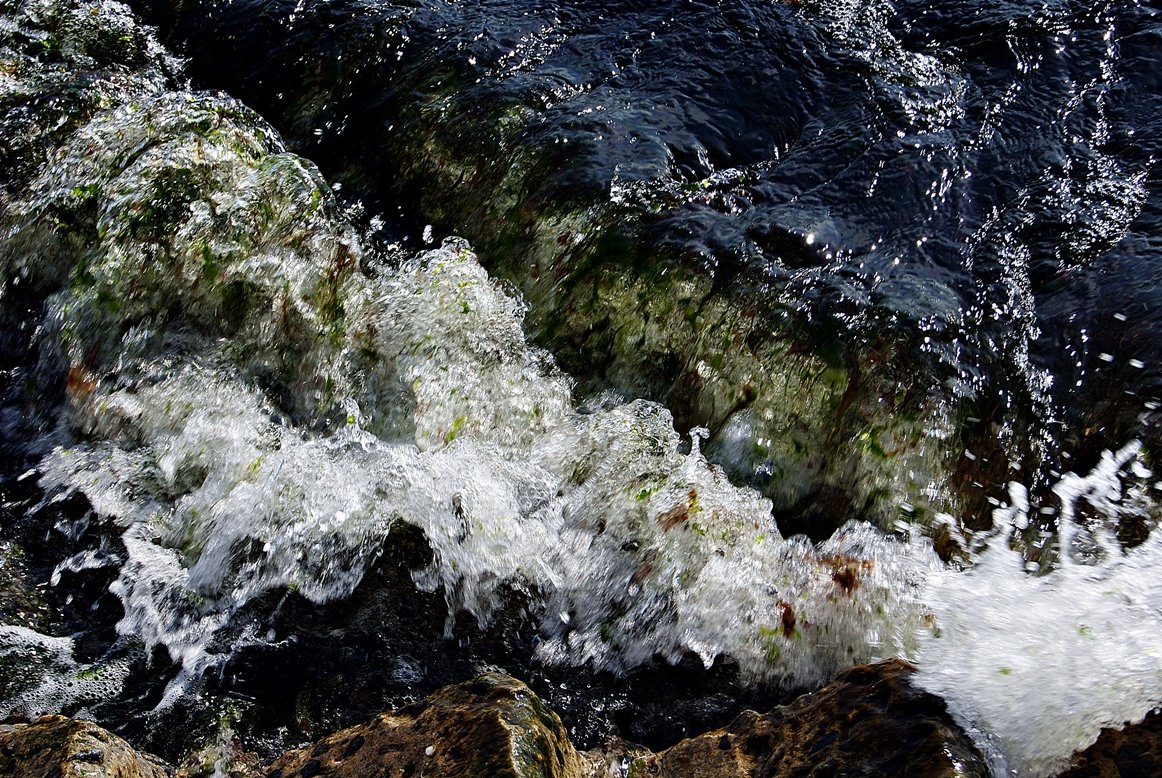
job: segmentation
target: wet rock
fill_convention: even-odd
[[[400,236],[416,235],[423,224],[470,238],[488,270],[515,284],[530,307],[525,329],[585,388],[659,400],[674,412],[678,430],[704,425],[713,433],[706,452],[732,476],[771,497],[783,533],[826,538],[847,519],[858,516],[889,526],[899,517],[920,521],[940,510],[957,516],[978,505],[994,481],[981,475],[983,458],[962,456],[969,419],[985,416],[935,391],[949,372],[876,311],[828,318],[827,308],[805,299],[836,294],[841,312],[851,307],[850,288],[815,272],[810,283],[839,283],[841,290],[797,289],[786,268],[815,268],[825,252],[807,228],[761,223],[748,230],[732,221],[753,197],[754,173],[743,168],[715,173],[673,162],[699,156],[698,145],[675,124],[669,147],[653,138],[634,139],[630,160],[607,160],[604,136],[635,120],[585,108],[585,84],[562,85],[555,66],[507,80],[488,39],[496,27],[531,23],[495,18],[476,25],[467,10],[438,25],[430,15],[385,5],[351,17],[332,8],[244,3],[141,1],[138,5],[191,60],[191,74],[211,86],[229,89],[276,124],[295,150],[308,156],[360,197],[404,206]],[[736,251],[772,272],[778,280],[748,270]],[[1020,457],[1008,450],[998,463]]]
[[[25,550],[18,544],[9,540],[0,541],[0,624],[17,624],[34,628],[42,628],[42,624],[51,619],[50,607],[30,576],[25,558]]]
[[[36,170],[73,131],[99,111],[120,102],[155,94],[165,87],[177,66],[149,31],[123,4],[106,0],[6,0],[0,6],[6,21],[0,32],[0,131],[6,141],[0,151],[0,193],[17,195]]]
[[[130,745],[120,738],[89,722],[54,715],[42,717],[30,724],[0,727],[0,776],[20,776],[24,778],[164,778],[172,774],[170,768],[154,756],[134,751]]]
[[[231,733],[228,727],[219,733],[219,737],[186,757],[178,767],[174,778],[255,778],[262,774],[261,761],[257,754],[248,750],[243,742]]]
[[[422,703],[406,706],[282,756],[269,767],[266,778],[287,778],[300,775],[340,776],[412,774],[516,776],[584,776],[586,769],[609,770],[611,774],[697,778],[861,775],[988,776],[984,760],[966,735],[952,721],[941,699],[910,686],[911,665],[895,660],[854,668],[821,690],[764,714],[746,711],[727,726],[687,739],[656,754],[614,739],[605,749],[578,755],[555,715],[522,682],[493,672],[461,685],[445,687]]]
[[[1121,730],[1104,729],[1096,742],[1082,752],[1074,756],[1070,768],[1061,774],[1061,778],[1132,778],[1136,776],[1147,776],[1162,775],[1162,715],[1154,713],[1146,717],[1142,722],[1128,726]]]
[[[941,699],[910,686],[911,666],[898,660],[853,668],[821,690],[762,715],[748,710],[727,726],[684,741],[656,755],[638,759],[632,764],[631,775],[642,775],[698,778],[716,776],[878,776],[882,775],[989,776],[982,756],[952,721]]]
[[[588,766],[569,741],[559,717],[522,683],[502,674],[488,673],[469,682],[440,690],[425,701],[384,714],[364,724],[337,733],[310,746],[286,754],[273,763],[267,773],[268,778],[303,776],[421,775],[569,778],[587,775]]]
[[[661,750],[695,733],[725,725],[747,708],[762,710],[794,699],[795,693],[752,682],[726,657],[707,669],[693,653],[674,666],[661,660],[617,676],[591,667],[553,667],[534,662],[533,653],[542,642],[532,602],[517,608],[518,593],[505,593],[510,604],[485,628],[460,613],[454,640],[443,637],[449,610],[441,592],[417,592],[409,572],[430,563],[433,554],[420,530],[405,525],[393,530],[394,541],[350,597],[320,606],[296,594],[271,593],[241,614],[240,622],[259,622],[272,631],[275,639],[266,644],[240,647],[228,660],[223,671],[206,677],[208,695],[234,700],[254,700],[234,727],[243,741],[269,760],[301,742],[362,722],[382,711],[415,702],[443,687],[470,678],[488,668],[518,676],[563,718],[571,740],[578,749],[596,748],[616,734],[654,750]],[[150,750],[169,755],[161,746],[148,743]],[[296,678],[292,687],[284,679]]]

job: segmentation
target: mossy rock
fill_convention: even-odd
[[[19,193],[42,163],[69,135],[99,111],[127,101],[152,96],[167,88],[178,65],[162,48],[151,31],[123,4],[109,0],[26,0],[22,2],[8,1],[1,6],[7,22],[0,34],[0,130],[6,141],[0,149],[0,192]]]
[[[403,205],[415,231],[424,224],[469,238],[486,269],[515,285],[530,306],[525,328],[585,390],[612,389],[625,397],[654,399],[670,407],[680,430],[706,425],[714,436],[706,452],[738,482],[758,488],[773,500],[782,530],[823,539],[849,518],[864,518],[891,528],[899,519],[922,524],[937,512],[990,516],[986,499],[1009,475],[987,471],[985,459],[962,456],[968,440],[996,430],[985,410],[942,390],[948,367],[924,352],[906,330],[866,316],[867,326],[853,327],[815,312],[763,276],[716,274],[666,227],[688,210],[724,211],[751,182],[745,169],[690,182],[644,174],[615,180],[581,119],[560,114],[546,75],[536,69],[506,81],[470,59],[474,40],[452,50],[460,30],[453,21],[437,36],[406,9],[384,8],[349,21],[320,6],[286,18],[289,7],[266,14],[213,0],[180,3],[158,0],[143,4],[177,45],[187,48],[194,73],[251,101],[285,133],[290,144],[360,196]],[[790,267],[808,267],[820,260],[804,234],[776,224],[763,224],[746,237]],[[1020,435],[993,463],[1020,459]],[[641,142],[640,154],[657,156],[658,148]],[[261,73],[264,86],[257,90],[247,72]]]

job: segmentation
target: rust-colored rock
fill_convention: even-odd
[[[1073,757],[1071,767],[1061,774],[1061,778],[1137,778],[1141,776],[1162,776],[1162,715],[1153,712],[1140,723],[1128,726],[1122,730],[1104,729],[1096,742],[1088,748]]]
[[[308,747],[286,753],[268,768],[267,778],[327,776],[391,778],[422,775],[471,778],[579,778],[588,775],[588,765],[571,745],[560,719],[523,683],[503,674],[489,673],[463,684],[443,688],[424,701],[379,716],[363,724],[339,732]]]
[[[22,778],[167,778],[171,772],[162,761],[151,755],[134,751],[124,740],[89,722],[54,715],[42,717],[30,724],[0,727],[0,776],[18,776]]]
[[[667,778],[770,778],[818,776],[948,776],[989,776],[983,757],[951,719],[942,700],[909,685],[912,666],[897,660],[853,668],[823,689],[763,715],[747,710],[728,726],[684,741],[661,753],[634,761],[631,776],[661,776]]]

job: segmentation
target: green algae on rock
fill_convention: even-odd
[[[957,306],[947,288],[925,289],[934,312],[921,345],[873,311],[833,322],[792,291],[755,274],[715,274],[712,247],[700,253],[663,237],[667,223],[745,210],[763,165],[723,167],[695,181],[659,137],[641,138],[631,161],[603,157],[602,132],[619,133],[633,107],[607,105],[570,114],[570,99],[609,87],[577,82],[577,74],[537,69],[553,51],[557,34],[535,14],[517,25],[528,30],[528,59],[509,62],[485,32],[476,37],[452,23],[433,32],[423,11],[384,4],[345,20],[323,6],[260,14],[250,4],[143,2],[139,4],[162,23],[166,35],[189,51],[192,70],[208,82],[229,87],[264,111],[298,150],[319,160],[357,196],[404,202],[412,219],[470,239],[486,269],[514,284],[528,304],[527,332],[584,386],[660,401],[672,410],[679,430],[703,425],[713,433],[706,452],[735,479],[771,497],[783,534],[803,533],[822,540],[850,518],[868,519],[890,529],[900,519],[939,528],[935,513],[969,517],[972,526],[987,525],[987,498],[1003,486],[1009,461],[1038,455],[1019,432],[1000,443],[986,400],[938,387],[962,383],[940,350],[955,350]],[[811,231],[758,222],[747,229],[746,243],[791,273],[823,261]],[[235,51],[239,40],[262,57],[233,56],[229,70],[219,67],[219,51]],[[964,454],[973,436],[981,454]],[[594,171],[574,161],[592,155]],[[452,9],[455,22],[472,16]]]
[[[6,141],[0,153],[0,191],[7,197],[17,195],[48,156],[78,127],[99,111],[130,100],[155,95],[167,87],[179,65],[160,45],[149,29],[140,22],[124,4],[102,0],[83,2],[59,2],[55,0],[5,0],[0,6],[6,21],[0,28],[0,129]]]
[[[932,560],[924,548],[886,539],[869,527],[852,524],[817,551],[803,539],[784,541],[772,523],[767,499],[735,486],[694,447],[688,454],[667,410],[647,401],[575,409],[568,380],[521,331],[525,306],[491,279],[462,240],[401,262],[366,252],[315,166],[285,151],[276,133],[249,109],[222,95],[173,90],[137,95],[88,116],[43,163],[5,211],[0,268],[7,282],[39,288],[46,297],[40,348],[40,385],[61,386],[74,439],[41,462],[42,484],[53,493],[83,492],[97,512],[121,528],[127,557],[112,588],[126,608],[120,632],[168,649],[189,681],[222,658],[214,644],[239,608],[264,592],[284,586],[318,602],[349,595],[400,520],[423,529],[435,553],[429,569],[415,573],[417,585],[445,591],[450,628],[461,610],[484,622],[501,604],[505,586],[527,591],[542,608],[543,660],[622,669],[694,651],[706,663],[730,653],[749,674],[797,683],[819,683],[853,662],[907,649],[919,617],[915,597]],[[800,615],[798,632],[785,629],[788,610]],[[834,396],[837,382],[825,377],[817,382]],[[725,311],[709,317],[740,326]]]

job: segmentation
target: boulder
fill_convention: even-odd
[[[492,8],[486,21],[467,8],[434,31],[431,16],[391,4],[337,16],[334,6],[274,7],[209,0],[138,0],[135,4],[177,50],[188,55],[193,78],[226,90],[263,114],[286,136],[289,147],[313,160],[346,191],[373,202],[400,203],[405,237],[422,225],[468,238],[488,272],[511,283],[529,307],[524,329],[587,393],[604,389],[660,402],[673,412],[678,430],[704,425],[712,434],[704,452],[734,478],[771,498],[783,534],[825,539],[852,516],[890,527],[900,518],[922,523],[939,513],[988,516],[989,487],[1003,487],[986,467],[1021,458],[1015,444],[1000,452],[988,409],[945,393],[950,370],[899,323],[933,314],[941,334],[924,325],[926,339],[955,338],[955,292],[930,284],[923,297],[937,312],[910,305],[906,316],[862,309],[872,299],[850,276],[819,269],[834,259],[808,226],[786,224],[755,199],[759,181],[742,171],[675,175],[672,159],[700,156],[682,122],[620,146],[614,127],[637,122],[604,105],[586,107],[581,83],[569,110],[494,73],[474,30],[526,24]],[[538,59],[528,76],[552,92],[560,88],[561,69]],[[721,25],[720,14],[710,11],[704,21]],[[974,434],[985,438],[964,456]]]
[[[588,764],[572,746],[559,717],[524,684],[506,675],[490,672],[464,684],[446,687],[422,702],[381,715],[361,725],[341,731],[313,745],[287,753],[271,764],[266,778],[326,776],[395,776],[399,775],[490,776],[497,778],[570,778],[588,775]]]
[[[942,699],[913,687],[908,679],[914,668],[899,659],[853,668],[819,691],[764,714],[746,711],[728,726],[683,741],[658,754],[634,760],[629,775],[680,778],[816,776],[989,776],[985,761],[970,740],[953,722]]]
[[[1062,774],[1060,778],[1132,778],[1136,776],[1162,775],[1162,716],[1156,712],[1149,715],[1141,722],[1127,726],[1122,730],[1104,729],[1096,742],[1088,748],[1074,756],[1071,766]]]
[[[850,669],[825,688],[763,714],[745,711],[729,725],[683,741],[657,754],[624,744],[581,755],[571,745],[559,719],[526,685],[508,676],[490,672],[464,684],[446,687],[423,702],[388,713],[280,757],[269,767],[266,778],[424,774],[446,776],[580,776],[594,773],[681,778],[774,778],[780,776],[858,776],[915,775],[948,777],[989,776],[984,758],[950,717],[942,700],[913,687],[908,680],[914,668],[898,659]]]
[[[136,752],[124,740],[89,722],[58,715],[43,716],[32,723],[0,727],[0,776],[20,776],[24,778],[139,778],[166,778],[172,772],[164,763],[152,755]]]

